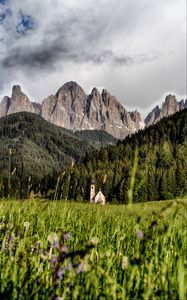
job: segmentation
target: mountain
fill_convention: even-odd
[[[77,200],[82,199],[89,201],[90,185],[94,178],[97,190],[101,189],[106,198],[107,202],[121,203],[125,204],[129,202],[130,193],[129,189],[133,181],[132,196],[131,200],[134,202],[152,201],[170,199],[187,194],[187,108],[167,118],[164,118],[155,124],[147,127],[113,146],[109,146],[93,153],[91,152],[84,157],[81,162],[66,170],[61,179],[62,184],[58,188],[63,191],[64,198]],[[68,189],[63,188],[68,186]]]
[[[4,178],[5,183],[9,175],[9,168],[10,166],[13,173],[14,184],[16,184],[20,181],[28,183],[28,178],[31,177],[33,183],[37,184],[42,180],[51,176],[56,180],[55,174],[57,174],[63,169],[78,160],[88,152],[110,144],[114,144],[118,141],[106,132],[98,131],[74,132],[54,125],[48,122],[41,117],[33,113],[24,112],[20,112],[0,118],[0,179]],[[11,167],[9,164],[9,160],[11,157]]]
[[[143,126],[141,119],[137,118],[132,119],[130,114],[126,110],[118,101],[115,97],[110,95],[106,90],[103,90],[101,95],[96,88],[93,88],[91,94],[87,96],[82,88],[76,82],[68,82],[59,89],[55,96],[50,96],[43,101],[42,110],[42,114],[43,118],[57,125],[73,130],[94,129],[103,130],[120,139],[124,138],[130,133],[132,133],[142,128]],[[135,115],[138,112],[134,112]]]
[[[42,105],[30,102],[28,98],[21,90],[20,86],[14,86],[12,92],[11,98],[5,96],[0,104],[0,117],[8,115],[15,112],[24,111],[35,113],[42,116],[46,120],[58,126],[75,131],[78,130],[94,130],[92,129],[103,130],[119,139],[123,139],[129,134],[133,133],[144,127],[144,123],[142,122],[140,114],[136,111],[132,112],[128,112],[119,102],[115,97],[111,95],[105,88],[100,95],[99,91],[94,87],[90,95],[86,95],[83,89],[75,82],[68,82],[59,89],[56,94],[48,97],[43,101]]]
[[[59,89],[55,95],[51,95],[45,99],[42,104],[31,102],[27,96],[22,92],[19,85],[13,86],[11,97],[5,96],[0,104],[0,117],[9,115],[13,113],[25,111],[35,113],[41,116],[46,120],[56,125],[73,131],[90,130],[102,130],[119,139],[123,139],[127,136],[130,135],[147,126],[154,124],[164,117],[171,115],[178,111],[182,110],[187,107],[187,101],[182,100],[178,102],[175,96],[171,94],[167,96],[161,108],[157,105],[148,115],[143,122],[140,113],[136,110],[132,112],[128,112],[117,99],[113,96],[104,88],[101,94],[97,88],[93,88],[90,95],[86,95],[83,89],[75,82],[72,81],[65,84]]]
[[[35,110],[32,104],[28,98],[21,90],[20,86],[13,86],[11,99],[10,98],[6,96],[4,97],[0,107],[0,116],[7,115],[9,115],[13,113],[24,111],[33,112],[34,114]],[[3,102],[3,106],[2,104]]]
[[[177,112],[186,108],[187,108],[187,99],[186,101],[182,100],[179,103],[177,100],[175,96],[170,94],[171,95],[166,96],[165,101],[164,103],[163,101],[161,108],[157,105],[147,116],[144,121],[147,127],[153,124],[154,124],[164,117],[167,117]]]

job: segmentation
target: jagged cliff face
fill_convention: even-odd
[[[17,86],[13,86],[11,98],[10,98],[7,96],[5,96],[0,104],[0,117],[12,114],[13,113],[25,111],[35,113],[37,113],[40,105],[31,103],[27,96],[22,92],[20,86],[16,85]]]
[[[179,102],[177,101],[175,96],[170,94],[171,95],[166,96],[165,101],[162,105],[162,106],[160,109],[158,105],[151,111],[145,119],[144,121],[147,127],[153,124],[154,124],[164,117],[167,117],[177,112],[186,108],[187,108],[187,99],[186,101],[182,100]]]
[[[58,91],[55,96],[50,96],[42,102],[42,114],[43,118],[57,125],[73,130],[96,129],[105,131],[120,139],[125,138],[130,133],[132,133],[143,127],[143,125],[139,112],[128,113],[125,108],[121,105],[115,97],[111,95],[104,89],[101,95],[95,87],[92,91],[91,94],[87,96],[82,88],[74,82],[69,82],[62,86]],[[134,117],[131,117],[132,113]]]
[[[5,96],[0,104],[0,117],[14,113],[24,111],[35,113],[41,115],[45,119],[53,124],[73,130],[95,129],[104,130],[117,138],[122,139],[128,135],[144,127],[140,114],[137,111],[133,112],[128,112],[118,101],[115,97],[105,90],[100,94],[96,88],[93,89],[90,95],[86,95],[83,89],[75,82],[69,82],[64,85],[57,91],[56,95],[52,95],[45,99],[42,104],[32,103],[28,98],[21,90],[20,86],[13,86],[11,99],[7,96]]]
[[[73,83],[68,83],[62,86],[58,91],[55,96],[52,95],[43,101],[42,108],[42,117],[50,122],[62,127],[73,130],[77,130],[82,129],[83,125],[84,108],[86,103],[87,96],[81,87],[79,87],[76,83],[72,82]],[[90,128],[84,124],[87,130]]]
[[[8,96],[4,96],[6,97],[3,97],[2,102],[0,104],[0,117],[6,116],[9,108],[10,106],[10,98]]]
[[[13,86],[11,99],[10,100],[10,105],[7,112],[7,115],[14,113],[23,111],[32,112],[34,113],[35,111],[33,106],[28,98],[21,90],[20,86]]]

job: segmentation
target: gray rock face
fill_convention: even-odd
[[[7,112],[7,115],[18,112],[25,111],[34,113],[35,112],[34,108],[32,104],[28,98],[21,90],[20,86],[16,85],[18,86],[13,86],[11,99],[10,100],[10,104],[9,108]]]
[[[167,117],[187,107],[187,99],[186,101],[182,100],[179,103],[177,100],[175,96],[170,94],[171,95],[166,96],[165,101],[160,109],[158,105],[157,105],[147,116],[144,121],[147,127],[153,124],[154,124],[164,117]]]
[[[50,122],[62,127],[69,129],[75,130],[79,130],[83,126],[84,120],[83,121],[84,114],[84,110],[86,102],[87,97],[84,91],[77,84],[73,82],[69,82],[62,86],[58,91],[55,96],[52,95],[43,101],[42,108],[42,117]],[[86,129],[90,129],[87,126]]]
[[[34,111],[36,114],[41,116],[42,112],[42,105],[40,103],[32,102],[31,102],[34,108]]]
[[[42,102],[42,116],[47,120],[57,125],[73,130],[95,129],[104,130],[116,137],[122,139],[130,133],[132,133],[141,128],[143,128],[144,125],[138,112],[128,113],[125,108],[121,105],[115,97],[110,95],[106,90],[103,90],[101,95],[96,88],[93,88],[91,94],[87,96],[83,89],[75,82],[69,82],[62,86],[58,91],[55,96],[50,96]]]
[[[10,106],[10,98],[7,96],[3,97],[3,98],[0,104],[0,117],[6,116],[9,108]]]
[[[12,89],[12,94],[10,99],[8,96],[5,96],[0,104],[0,117],[1,117],[12,114],[13,113],[25,111],[35,113],[41,115],[42,108],[41,104],[37,103],[34,103],[30,102],[29,98],[22,92],[20,87],[19,85],[15,85]]]

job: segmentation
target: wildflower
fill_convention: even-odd
[[[65,245],[61,248],[61,252],[62,256],[65,256],[67,253],[68,249],[66,245]]]
[[[52,268],[55,266],[55,265],[57,261],[57,256],[56,255],[52,255],[50,262],[51,269]]]
[[[140,229],[137,231],[137,235],[139,239],[142,239],[144,235],[142,231]]]
[[[12,243],[14,239],[13,233],[12,235],[11,233],[8,239],[7,244],[5,248],[7,252],[9,251],[12,245]]]
[[[128,257],[127,256],[123,256],[122,261],[122,269],[127,269],[128,265]]]
[[[64,270],[60,268],[57,270],[57,276],[58,280],[62,280],[64,274]]]
[[[68,271],[70,271],[72,268],[72,263],[71,262],[69,263],[68,264],[65,269]]]
[[[78,263],[80,264],[78,265],[76,270],[75,271],[77,275],[78,275],[84,272],[85,271],[83,262],[80,262],[82,263]]]
[[[52,248],[55,249],[59,248],[59,245],[58,240],[54,240],[56,239],[52,240]]]
[[[96,245],[100,242],[99,241],[98,237],[93,237],[91,240],[91,241],[94,246],[98,246]]]
[[[64,240],[70,240],[71,238],[71,233],[65,233],[63,236]]]

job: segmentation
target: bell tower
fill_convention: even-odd
[[[95,182],[92,178],[90,189],[90,202],[92,203],[96,201],[94,199],[95,195],[95,189],[96,191],[95,186]]]

